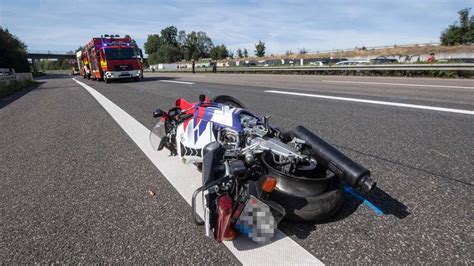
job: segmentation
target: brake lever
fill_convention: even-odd
[[[182,122],[192,117],[194,115],[192,114],[183,114],[185,115],[180,115],[179,118],[178,122]]]

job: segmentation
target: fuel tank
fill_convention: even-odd
[[[202,162],[202,150],[207,144],[216,140],[217,129],[222,127],[231,128],[237,131],[241,131],[240,118],[240,113],[242,109],[231,107],[219,104],[207,104],[203,106],[197,106],[192,110],[186,112],[188,113],[192,113],[193,117],[183,122],[177,127],[176,144],[178,155],[185,163],[198,163]],[[185,105],[189,103],[179,103]]]

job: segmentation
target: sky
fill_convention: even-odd
[[[304,0],[282,1],[251,0],[181,1],[163,1],[157,0],[141,1],[101,0],[93,1],[73,0],[0,0],[0,26],[7,29],[27,44],[29,50],[40,50],[63,51],[74,50],[94,37],[106,34],[130,35],[142,47],[148,35],[158,33],[167,26],[176,26],[178,30],[206,32],[216,45],[223,44],[234,51],[238,48],[247,48],[252,55],[256,43],[260,40],[266,43],[267,54],[282,54],[286,51],[298,52],[302,48],[308,51],[316,51],[402,44],[438,42],[441,31],[458,19],[457,10],[474,7],[474,0],[363,0]]]

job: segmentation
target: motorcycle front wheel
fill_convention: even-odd
[[[240,108],[249,110],[248,109],[244,103],[243,103],[237,99],[231,96],[225,95],[222,95],[215,97],[213,100],[214,103],[218,103],[232,107]]]

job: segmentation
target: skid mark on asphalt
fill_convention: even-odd
[[[355,102],[373,104],[391,106],[407,108],[421,109],[425,110],[445,112],[472,115],[474,115],[474,111],[470,110],[458,109],[430,106],[410,104],[406,104],[402,103],[381,101],[369,100],[354,98],[340,97],[324,95],[301,93],[291,92],[285,91],[265,90],[266,93],[283,94],[289,95],[309,97],[327,99],[334,100]]]
[[[376,82],[372,82],[352,81],[347,81],[327,80],[322,80],[322,82],[335,83],[357,84],[380,85],[401,86],[418,87],[422,87],[443,88],[450,88],[463,89],[474,90],[474,87],[461,86],[443,85],[418,84],[398,83],[394,83]]]
[[[154,150],[149,142],[149,136],[150,130],[114,103],[91,87],[73,78],[73,80],[87,90],[129,136],[164,176],[175,188],[182,197],[191,205],[191,198],[194,191],[201,186],[201,176],[193,165],[184,165],[181,161],[174,157],[169,157],[169,152],[164,150],[159,152]],[[228,241],[222,242],[234,255],[241,263],[250,265],[267,264],[288,265],[303,264],[322,265],[322,262],[280,231],[278,230],[274,241],[267,245],[261,246],[257,245],[249,239],[241,235],[233,242]],[[201,217],[203,212],[201,208],[198,208],[198,212]],[[203,204],[198,202],[197,207]],[[211,237],[208,241],[214,241]]]

